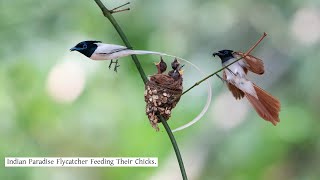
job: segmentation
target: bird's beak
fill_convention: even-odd
[[[216,52],[212,54],[215,58],[216,54],[218,56],[222,54],[220,52]]]
[[[178,71],[181,76],[183,75],[184,71],[182,68],[185,66],[183,65],[179,67],[179,71]]]
[[[181,69],[180,71],[179,69],[179,74],[182,76],[184,72],[185,71]]]
[[[69,50],[72,51],[79,50],[75,47],[73,47]]]

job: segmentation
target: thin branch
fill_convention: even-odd
[[[111,11],[106,8],[100,0],[94,0],[99,7],[103,13],[104,16],[109,19],[109,20],[116,30],[126,46],[130,49],[132,49],[132,47],[126,36],[117,22],[112,15]],[[142,79],[143,79],[144,83],[148,82],[148,79],[138,59],[136,55],[131,55],[132,58],[139,72]]]
[[[260,43],[267,35],[267,34],[265,31],[263,34],[257,42],[247,51],[243,57],[245,57],[251,53]]]
[[[131,9],[129,8],[125,8],[127,9],[116,10],[112,10],[111,12],[112,14],[121,12],[125,11],[129,11]]]
[[[192,89],[200,84],[211,77],[215,75],[223,70],[227,68],[233,64],[237,62],[243,58],[249,55],[257,46],[267,35],[265,32],[264,33],[256,43],[242,56],[226,66],[225,66],[213,73],[209,75],[201,80],[197,82],[192,86],[186,90],[181,94],[181,96],[188,92]]]
[[[176,155],[180,168],[183,179],[183,180],[187,180],[187,175],[184,166],[183,162],[177,143],[171,130],[165,119],[161,116],[159,116],[160,119],[162,123],[165,128],[168,135],[170,139]],[[132,49],[132,47],[128,40],[126,36],[117,22],[112,15],[112,11],[108,10],[103,4],[100,0],[94,0],[99,7],[103,13],[104,16],[109,19],[109,20],[112,24],[116,30],[126,46],[131,49]],[[148,79],[136,55],[131,56],[137,68],[144,83],[148,82]]]
[[[165,119],[161,116],[159,116],[160,119],[163,125],[168,133],[168,135],[171,141],[175,152],[177,157],[181,172],[183,179],[183,180],[187,180],[188,179],[187,176],[184,166],[181,155],[174,136],[168,124]],[[181,161],[179,160],[180,158],[181,160]]]
[[[116,10],[120,8],[130,4],[130,2],[128,2],[124,4],[119,6],[112,9],[110,10],[112,11]]]

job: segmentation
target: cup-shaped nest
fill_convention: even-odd
[[[159,132],[159,128],[157,124],[162,121],[158,118],[158,114],[162,116],[167,120],[170,118],[172,109],[176,106],[180,99],[183,89],[182,83],[183,79],[181,75],[173,77],[169,75],[163,74],[156,74],[151,76],[149,81],[146,83],[144,96],[145,98],[145,102],[147,103],[146,108],[146,113],[148,117],[153,128],[155,128]]]

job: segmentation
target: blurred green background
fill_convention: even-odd
[[[144,49],[164,52],[186,58],[200,67],[207,74],[221,68],[220,61],[210,56],[212,52],[222,49],[231,49],[245,51],[257,40],[264,31],[268,33],[267,37],[252,54],[265,60],[266,74],[262,77],[251,76],[255,82],[281,100],[282,108],[280,115],[281,121],[276,127],[260,118],[245,100],[236,101],[221,81],[215,77],[209,81],[213,89],[213,101],[204,118],[193,126],[183,131],[175,133],[184,161],[189,178],[202,180],[221,179],[243,180],[270,179],[311,180],[320,178],[320,150],[319,125],[320,85],[318,81],[318,70],[320,63],[320,0],[293,0],[289,1],[265,0],[224,1],[202,0],[197,1],[185,0],[136,0],[131,2],[130,11],[114,15],[135,49]],[[145,114],[144,85],[131,59],[127,57],[120,59],[121,66],[117,74],[107,68],[109,62],[89,60],[80,54],[68,50],[82,40],[101,40],[107,43],[122,44],[121,40],[109,22],[103,16],[94,1],[34,0],[1,0],[0,5],[0,37],[1,41],[0,56],[0,153],[3,163],[6,156],[64,156],[115,157],[119,156],[138,157],[159,157],[159,168],[4,168],[4,163],[0,170],[0,179],[7,180],[30,179],[34,180],[135,179],[149,179],[156,180],[181,178],[177,161],[164,128],[160,124],[160,132],[156,132],[151,127]],[[173,129],[186,123],[196,116],[202,110],[206,97],[205,85],[201,85],[184,96],[173,113],[169,123]],[[153,62],[159,61],[157,56],[138,56],[147,74],[152,76],[156,71]],[[186,65],[184,87],[186,88],[203,77]],[[117,1],[105,0],[106,7],[112,8],[125,3],[125,0]],[[165,58],[168,63],[173,59]]]

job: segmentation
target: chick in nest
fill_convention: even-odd
[[[173,69],[167,74],[164,74],[167,68],[167,66],[163,59],[161,58],[159,63],[154,64],[157,66],[158,73],[150,77],[150,81],[146,84],[145,91],[145,102],[147,103],[146,108],[146,113],[148,117],[153,128],[154,128],[158,131],[159,129],[157,123],[160,123],[162,121],[157,117],[160,115],[164,117],[167,121],[170,118],[172,109],[174,108],[179,101],[183,90],[182,81],[183,81],[182,76],[183,70],[180,68],[184,67],[179,65],[181,64],[175,59],[171,64]]]

